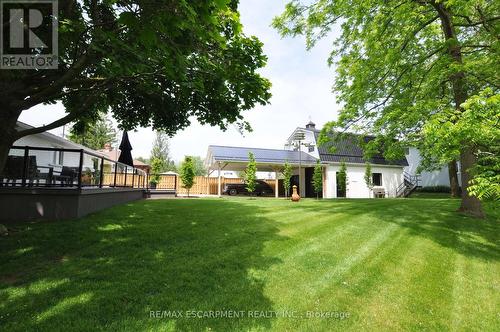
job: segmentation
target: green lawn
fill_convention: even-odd
[[[282,200],[238,198],[219,199],[148,200],[113,208],[76,221],[14,225],[15,231],[8,237],[0,239],[0,330],[10,331],[105,330],[115,331],[172,330],[276,330],[280,331],[383,330],[465,330],[500,331],[500,277],[499,212],[489,209],[490,217],[485,220],[475,220],[455,213],[459,200],[444,199],[304,200],[297,204]],[[187,318],[191,311],[244,311],[240,318]],[[181,311],[181,318],[150,318],[150,311]],[[308,312],[324,315],[331,312],[334,317],[307,317]]]
[[[410,197],[413,198],[450,198],[451,194],[449,193],[438,193],[422,192],[414,191],[416,192],[411,193]]]

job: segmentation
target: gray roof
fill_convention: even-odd
[[[62,145],[62,148],[75,149],[82,149],[88,152],[95,153],[107,157],[107,156],[98,151],[96,151],[83,145],[76,143],[47,131],[36,134],[30,135],[28,136],[38,136],[52,141],[61,145]],[[21,121],[17,121],[16,126],[18,130],[25,130],[35,128],[35,127]],[[12,145],[16,145],[15,143]]]
[[[337,162],[356,163],[360,163],[364,164],[367,160],[371,164],[382,165],[409,166],[406,158],[398,160],[387,160],[382,153],[376,154],[370,159],[366,160],[363,156],[364,152],[360,141],[364,141],[366,143],[376,138],[372,136],[363,136],[355,134],[346,134],[332,139],[329,143],[319,146],[318,150],[321,162]],[[318,138],[320,131],[315,129],[314,131],[316,142],[318,142]],[[308,131],[312,129],[304,129]]]
[[[215,161],[234,162],[248,162],[248,153],[252,152],[257,163],[280,164],[284,164],[286,160],[291,164],[295,164],[299,163],[299,152],[295,151],[271,149],[239,147],[223,146],[218,146],[210,145],[209,149]],[[304,152],[300,152],[300,158],[302,163],[307,164],[312,164],[316,162],[316,158]]]

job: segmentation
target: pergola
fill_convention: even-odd
[[[249,161],[249,152],[253,153],[256,161],[258,172],[275,172],[275,197],[278,197],[278,174],[283,168],[287,161],[293,168],[308,167],[313,167],[316,163],[316,159],[310,155],[302,151],[254,148],[223,146],[214,146],[212,145],[208,147],[208,153],[205,162],[210,173],[217,170],[218,184],[218,195],[221,196],[221,171],[225,169],[233,171],[240,171],[245,170]]]

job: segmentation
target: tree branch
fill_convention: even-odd
[[[98,96],[97,94],[93,94],[88,97],[83,103],[81,108],[76,112],[67,114],[67,115],[47,125],[39,127],[19,131],[15,134],[14,139],[15,140],[25,136],[32,135],[44,132],[53,129],[60,127],[77,119],[81,115],[87,111],[90,105],[97,100]]]
[[[67,82],[79,74],[84,68],[89,58],[89,53],[87,52],[71,67],[57,80],[48,86],[48,87],[33,95],[24,102],[30,104],[36,103],[37,104],[41,102],[46,98],[62,89]]]
[[[406,39],[400,49],[401,52],[405,50],[409,43],[411,39],[415,38],[417,34],[429,25],[431,24],[439,18],[439,15],[437,15],[425,22],[411,33],[410,37]]]

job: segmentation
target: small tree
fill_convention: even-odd
[[[288,161],[285,161],[285,163],[283,173],[282,173],[284,178],[283,183],[284,188],[285,192],[285,196],[287,199],[290,188],[291,182],[290,182],[292,174],[292,168]]]
[[[190,156],[186,156],[184,161],[181,166],[180,172],[180,176],[183,184],[183,187],[187,189],[188,193],[189,198],[190,190],[194,184],[194,180],[195,174],[194,165],[191,157]]]
[[[373,182],[371,166],[372,165],[368,162],[366,162],[366,165],[364,179],[366,184],[369,189],[369,197],[371,197],[371,193],[374,187]]]
[[[254,156],[252,152],[249,152],[249,162],[246,169],[245,174],[245,179],[246,189],[247,189],[249,193],[253,193],[255,191],[256,187],[256,175],[257,169],[255,160]]]
[[[150,184],[155,186],[159,183],[160,179],[160,173],[163,166],[163,163],[161,159],[157,158],[152,158],[151,161],[151,169]]]
[[[341,162],[340,169],[337,175],[337,182],[338,180],[337,186],[339,190],[340,191],[346,194],[347,194],[347,185],[348,181],[347,176],[347,168],[345,162]]]
[[[322,190],[323,189],[322,184],[323,180],[322,171],[322,167],[320,163],[320,160],[318,159],[315,166],[312,181],[314,191],[317,195],[317,199],[319,198],[319,194]]]

